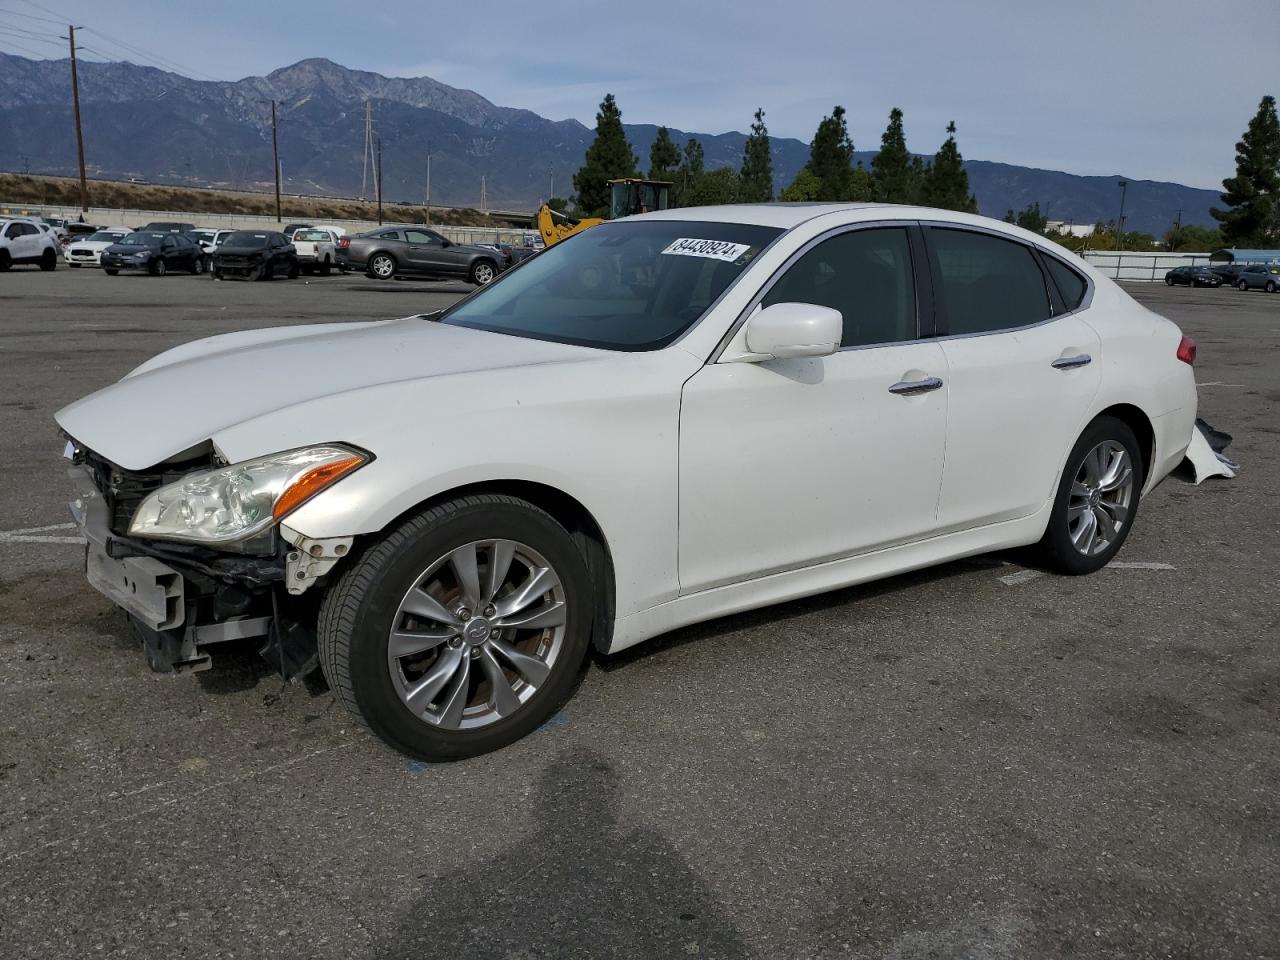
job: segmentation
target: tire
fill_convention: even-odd
[[[326,277],[330,275],[332,266],[330,259],[326,256],[320,267],[320,274]]]
[[[396,260],[388,253],[378,253],[369,259],[367,273],[371,278],[385,280],[393,279],[396,272]]]
[[[1174,281],[1170,276],[1165,278],[1166,285],[1171,287],[1174,285]]]
[[[526,502],[503,495],[472,495],[440,504],[413,517],[366,550],[326,592],[318,617],[318,650],[321,667],[338,700],[376,736],[399,751],[429,762],[460,760],[512,744],[548,720],[573,693],[584,671],[595,602],[585,561],[566,530],[548,514]],[[487,605],[455,629],[401,609],[422,584],[445,604],[446,615],[465,602],[448,557],[459,550],[475,558],[476,585],[486,584],[495,540],[510,545],[514,557],[495,598],[511,602],[544,563],[556,584],[514,608],[526,616],[531,609],[564,617],[561,623],[507,633],[496,640],[481,638],[499,619]],[[392,627],[415,627],[453,636],[395,659],[390,652]],[[408,704],[407,691],[436,672],[438,685],[430,694],[437,702],[419,704],[417,716]],[[508,712],[499,711],[491,678],[497,670],[506,690]],[[527,658],[520,670],[499,652],[495,642]]]
[[[300,275],[300,267],[298,262],[295,260],[290,263],[287,273],[287,278],[291,280],[297,279]]]
[[[1034,551],[1045,566],[1059,573],[1077,575],[1092,573],[1106,565],[1121,548],[1136,518],[1141,494],[1141,479],[1144,475],[1144,459],[1133,431],[1122,420],[1101,415],[1088,426],[1077,441],[1066,461],[1044,536]],[[1117,472],[1121,478],[1109,492],[1105,488],[1106,468],[1114,465],[1119,453],[1123,453]],[[1096,520],[1100,516],[1119,522],[1114,532],[1108,535],[1104,526]],[[1104,451],[1102,461],[1085,462],[1100,449]],[[1088,536],[1089,522],[1086,513],[1093,514],[1094,536]],[[1123,501],[1123,512],[1114,505]]]
[[[119,274],[119,270],[117,269],[104,268],[104,273],[109,276],[116,276]]]
[[[148,266],[149,272],[156,277],[164,277],[167,272],[167,265],[165,260],[162,258],[155,258]]]
[[[265,281],[273,281],[275,278],[274,264],[270,262],[266,262],[259,270],[258,278]]]
[[[9,271],[12,265],[11,256],[7,250],[0,250],[0,272],[5,272]]]
[[[1248,291],[1248,285],[1246,281],[1240,280],[1237,285],[1239,290],[1244,291]]]
[[[223,281],[223,276],[220,270],[215,269],[211,269],[210,274],[214,281]]]
[[[200,275],[204,273],[205,269],[205,265],[203,257],[198,256],[192,259],[191,273],[194,275]]]
[[[56,270],[58,263],[58,255],[53,251],[49,249],[45,249],[42,254],[39,263],[40,270],[47,272]]]
[[[492,261],[481,259],[472,264],[469,279],[472,284],[482,286],[492,282],[497,276],[497,267]]]
[[[1265,288],[1266,293],[1274,293],[1276,290],[1276,285],[1274,281],[1267,281]]]

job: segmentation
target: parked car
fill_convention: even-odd
[[[269,280],[282,275],[294,280],[299,274],[299,264],[294,246],[283,234],[273,231],[234,231],[218,246],[212,262],[212,275],[216,281],[231,277],[253,280]]]
[[[1180,266],[1167,271],[1165,278],[1166,284],[1170,286],[1175,285],[1219,287],[1222,283],[1222,279],[1206,266]]]
[[[64,251],[64,258],[67,264],[74,267],[87,266],[101,266],[101,254],[112,245],[119,242],[132,232],[127,226],[117,226],[115,227],[104,227],[86,237],[75,239]]]
[[[118,242],[107,247],[100,253],[100,264],[107,275],[114,276],[123,271],[143,271],[155,276],[163,276],[170,271],[183,270],[193,274],[203,273],[208,262],[201,248],[183,233],[160,231],[139,231],[127,235]]]
[[[52,232],[47,229],[42,230],[38,224],[25,218],[0,219],[0,271],[8,271],[12,265],[27,264],[37,265],[43,270],[48,271],[56,269],[58,258],[59,246]]]
[[[318,658],[335,696],[377,735],[407,754],[430,760],[460,759],[504,746],[544,724],[574,690],[590,646],[610,654],[677,627],[984,552],[1034,545],[1042,563],[1070,575],[1094,572],[1118,554],[1146,494],[1184,458],[1196,420],[1195,343],[1079,258],[1039,235],[976,215],[903,206],[764,205],[673,209],[594,226],[440,313],[380,322],[331,323],[231,333],[175,347],[57,414],[84,491],[72,508],[87,545],[89,583],[134,617],[157,669],[201,664],[216,640],[270,634],[263,650],[287,675]]]
[[[1234,286],[1245,265],[1240,263],[1213,264],[1208,268],[1217,276],[1218,276],[1223,284]]]
[[[1237,275],[1236,286],[1241,290],[1264,290],[1270,294],[1280,288],[1280,265],[1270,264],[1249,264]]]
[[[280,231],[285,237],[292,239],[293,234],[298,230],[309,228],[313,225],[302,223],[291,223],[284,226]]]
[[[194,224],[183,222],[175,222],[155,221],[138,228],[138,232],[146,232],[150,233],[163,232],[189,234],[196,229]]]
[[[339,243],[339,263],[346,268],[363,270],[372,278],[385,280],[408,274],[438,278],[460,278],[482,287],[499,275],[503,265],[500,254],[491,249],[454,243],[428,227],[418,226],[384,227],[348,238]]]
[[[329,275],[337,260],[337,237],[327,229],[317,228],[301,228],[293,234],[292,240],[300,267],[303,272],[310,274],[318,271],[325,276]]]
[[[71,241],[75,241],[85,239],[94,233],[105,228],[102,226],[75,221],[71,221],[66,226],[67,234]]]
[[[205,228],[196,228],[185,235],[198,245],[207,256],[211,256],[216,246],[216,238],[219,231],[215,229]]]

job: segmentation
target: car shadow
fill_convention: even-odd
[[[468,832],[466,814],[442,809],[439,824],[423,824],[426,842],[453,842],[454,856],[431,858],[461,863],[451,868],[423,873],[406,883],[413,900],[380,935],[376,957],[385,960],[429,956],[437,957],[518,958],[578,956],[645,959],[696,956],[733,960],[751,955],[728,910],[671,839],[629,814],[611,761],[587,748],[575,747],[555,755],[540,772],[527,801],[532,828],[521,836],[522,817],[513,814],[511,830],[501,820],[480,828],[493,843],[484,845]],[[476,859],[471,851],[478,846],[487,852]]]

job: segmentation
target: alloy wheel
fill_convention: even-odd
[[[419,719],[441,729],[470,730],[486,727],[518,711],[547,680],[565,644],[567,603],[560,576],[540,554],[518,541],[496,539],[468,543],[437,559],[414,580],[398,607],[388,638],[387,663],[392,683],[404,706]]]
[[[391,259],[385,256],[375,257],[371,265],[374,274],[380,278],[386,279],[390,277],[394,270],[394,265]]]
[[[1068,531],[1072,543],[1079,552],[1087,556],[1095,556],[1107,550],[1119,537],[1128,519],[1134,491],[1134,474],[1132,461],[1126,447],[1114,440],[1105,440],[1086,454],[1072,483],[1067,510]]]
[[[480,285],[485,285],[492,281],[494,277],[494,270],[488,263],[481,263],[476,266],[474,273],[476,283]]]

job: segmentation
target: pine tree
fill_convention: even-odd
[[[1267,247],[1280,243],[1280,123],[1277,118],[1275,97],[1269,95],[1263,97],[1256,113],[1236,147],[1236,175],[1222,181],[1225,191],[1220,197],[1226,209],[1211,209],[1211,215],[1220,222],[1224,244]]]
[[[652,180],[671,181],[681,160],[681,152],[671,139],[668,128],[663,126],[658,128],[657,134],[649,153],[650,164],[648,177]]]
[[[690,197],[695,193],[698,182],[704,174],[704,149],[696,138],[690,138],[685,144],[682,161],[675,174],[675,199],[678,206],[688,205]]]
[[[896,107],[891,110],[888,126],[882,136],[881,149],[872,160],[871,171],[874,200],[895,203],[908,203],[914,201],[916,192],[914,188],[912,158],[906,144],[903,126],[903,112]]]
[[[607,214],[610,202],[610,190],[608,180],[636,176],[637,162],[623,129],[620,111],[612,94],[606,94],[596,118],[596,137],[586,153],[584,166],[576,173],[573,180],[579,208],[590,215],[602,216]]]
[[[739,198],[741,202],[767,202],[773,200],[773,184],[770,141],[764,118],[765,114],[762,108],[758,108],[754,115],[754,122],[751,127],[751,132],[746,141],[740,175]]]
[[[819,181],[818,196],[814,199],[826,201],[845,201],[853,198],[852,162],[854,147],[847,130],[844,107],[836,105],[830,116],[824,118],[819,124],[812,143],[807,168]]]
[[[967,173],[963,166],[963,160],[955,141],[956,127],[953,120],[947,127],[948,138],[937,152],[924,177],[920,200],[927,205],[947,209],[977,213],[976,199],[971,193]]]

